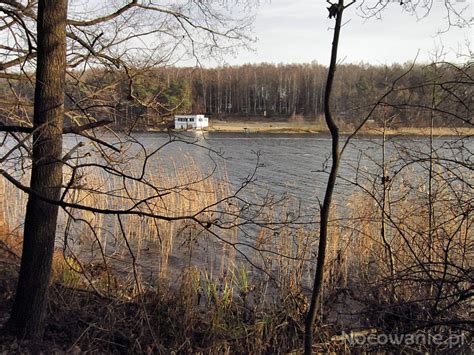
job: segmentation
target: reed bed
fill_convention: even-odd
[[[61,215],[54,265],[53,315],[50,324],[64,322],[60,317],[69,314],[82,325],[70,330],[73,346],[83,351],[95,351],[232,353],[297,352],[301,350],[303,326],[314,271],[319,229],[317,216],[302,224],[287,217],[294,215],[296,202],[288,199],[274,203],[270,201],[254,209],[255,217],[253,227],[242,215],[250,213],[244,201],[235,197],[235,188],[231,186],[224,171],[214,173],[201,167],[192,157],[178,161],[171,161],[137,179],[114,176],[93,167],[79,169],[73,185],[66,197],[67,201],[104,210],[125,210],[133,208],[140,214],[104,214],[81,210],[69,210]],[[335,336],[343,330],[375,329],[379,332],[416,332],[418,327],[429,332],[448,333],[450,321],[462,322],[469,319],[469,295],[474,245],[473,232],[471,178],[464,172],[436,165],[430,180],[415,170],[404,169],[384,185],[369,181],[360,184],[343,209],[331,211],[330,236],[315,348],[322,352],[347,351],[352,348]],[[19,235],[26,196],[7,185],[5,193],[7,202],[6,214],[15,234]],[[416,351],[438,351],[437,347],[422,345]],[[58,331],[50,327],[49,333],[53,338]],[[128,162],[127,171],[133,171],[133,162]],[[65,182],[72,175],[65,169]],[[146,214],[171,218],[152,218]]]

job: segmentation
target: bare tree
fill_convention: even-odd
[[[339,0],[338,3],[327,2],[331,5],[328,9],[330,18],[335,17],[335,24],[330,63],[325,91],[325,97],[324,102],[326,123],[330,131],[332,139],[332,151],[331,155],[332,159],[330,175],[327,182],[325,195],[323,203],[321,207],[321,221],[317,259],[317,263],[309,308],[305,323],[305,333],[304,350],[305,354],[312,354],[312,339],[313,327],[316,316],[316,311],[322,286],[325,263],[326,247],[328,236],[328,229],[329,215],[331,208],[332,197],[336,182],[340,160],[339,141],[339,129],[332,116],[330,102],[333,82],[336,69],[339,40],[342,23],[342,16],[345,9],[354,3],[345,4],[343,0]]]
[[[342,21],[342,13],[349,6],[356,2],[354,1],[345,6],[344,0],[340,0],[336,3],[328,2],[329,19],[334,17],[336,21],[332,46],[330,65],[328,71],[328,77],[325,89],[325,114],[326,122],[331,134],[332,139],[331,168],[329,174],[324,200],[321,206],[321,220],[316,270],[308,312],[306,316],[305,325],[304,350],[305,354],[311,354],[313,347],[312,336],[317,307],[323,282],[328,234],[329,215],[331,208],[332,197],[338,174],[338,170],[341,156],[351,140],[366,123],[378,106],[382,104],[395,89],[395,85],[406,73],[394,81],[391,88],[387,91],[371,109],[368,114],[355,131],[349,136],[341,150],[339,148],[339,136],[338,127],[331,115],[330,102],[331,92],[337,60],[337,52]],[[394,276],[394,262],[390,244],[387,240],[385,228],[385,219],[388,214],[385,210],[386,198],[386,184],[389,178],[385,175],[385,167],[383,167],[382,174],[383,198],[379,202],[382,206],[382,236],[390,269],[390,275]],[[368,17],[379,16],[380,12],[387,6],[387,2],[381,1],[375,1],[372,5],[364,1],[358,6]],[[415,12],[422,7],[429,14],[433,1],[409,1],[399,3],[410,11]],[[430,193],[429,211],[430,231],[432,220],[431,210],[432,166],[430,162],[429,189]],[[447,1],[445,3],[448,14],[454,13],[458,18],[462,19],[461,12],[456,12],[451,2]],[[409,249],[415,254],[409,241],[399,224],[395,223],[397,230],[408,245]],[[466,25],[465,21],[461,23],[459,21],[455,23],[449,21],[450,25]],[[465,291],[463,289],[461,299],[465,299]],[[461,107],[466,106],[463,101]],[[460,120],[465,121],[462,115]],[[431,231],[427,232],[431,237]],[[464,218],[460,223],[464,223]]]
[[[472,18],[469,17],[469,7],[470,5],[462,1],[444,0],[438,2],[434,0],[403,0],[397,3],[408,13],[414,14],[417,18],[422,19],[429,16],[434,7],[442,7],[446,16],[446,28],[440,30],[447,31],[451,27],[464,27],[472,25]],[[362,0],[357,7],[362,16],[368,18],[374,17],[379,18],[383,18],[383,13],[386,8],[391,5],[392,1],[376,0]]]
[[[1,131],[6,132],[16,141],[16,146],[2,157],[2,163],[12,158],[15,148],[27,157],[30,151],[27,138],[32,137],[31,181],[28,187],[2,167],[1,174],[14,185],[29,194],[25,223],[23,250],[19,281],[13,309],[7,328],[19,337],[38,338],[42,336],[59,207],[71,215],[68,208],[114,215],[120,220],[120,216],[127,214],[146,216],[166,220],[192,219],[208,228],[216,221],[202,218],[206,211],[197,211],[194,215],[168,216],[155,213],[146,207],[160,199],[167,191],[160,191],[146,180],[143,172],[136,178],[110,165],[117,160],[106,152],[121,152],[120,148],[97,137],[93,129],[108,124],[111,120],[94,117],[90,112],[90,107],[83,107],[81,101],[67,94],[77,114],[68,114],[70,125],[64,127],[64,99],[67,74],[79,85],[84,83],[82,75],[84,68],[105,65],[124,70],[129,92],[129,100],[143,106],[150,106],[134,94],[134,73],[185,56],[198,59],[205,55],[218,55],[221,48],[232,48],[248,41],[246,31],[251,21],[251,16],[236,20],[224,15],[227,6],[206,4],[196,1],[160,6],[148,1],[130,1],[110,11],[107,6],[102,14],[92,16],[77,12],[75,3],[64,0],[59,1],[42,0],[29,2],[1,1],[0,12],[4,13],[2,30],[12,39],[1,47],[5,61],[0,65],[2,77],[9,80],[29,78],[32,68],[36,67],[33,126],[28,121],[15,125],[2,124]],[[69,160],[83,146],[82,142],[63,156],[62,136],[65,132],[77,134],[98,145],[98,152],[106,162],[95,166],[124,179],[143,182],[154,193],[141,200],[129,198],[132,203],[129,208],[101,208],[67,201],[68,191],[80,188],[79,172],[95,164],[71,164]],[[146,40],[157,45],[143,46],[136,44]],[[68,172],[68,180],[63,184],[63,170]],[[147,159],[157,151],[145,155],[144,172]],[[67,16],[68,5],[73,11]]]

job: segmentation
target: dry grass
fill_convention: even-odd
[[[390,188],[387,198],[387,208],[382,219],[380,186],[374,185],[366,186],[364,191],[354,195],[350,202],[351,219],[343,228],[347,237],[348,247],[342,256],[349,279],[347,286],[350,299],[360,304],[351,311],[365,321],[360,325],[384,333],[425,332],[429,334],[442,334],[445,339],[451,334],[463,334],[469,339],[470,302],[469,297],[473,277],[468,274],[473,267],[474,240],[473,236],[472,195],[467,183],[453,178],[453,171],[438,166],[432,182],[431,202],[427,183],[422,174],[411,171],[400,173],[390,182]],[[416,344],[419,351],[439,351],[445,345]],[[382,222],[385,226],[385,241],[381,233]],[[431,205],[432,219],[428,217]],[[460,345],[468,346],[467,341]]]
[[[47,335],[51,340],[64,336],[63,349],[98,352],[136,352],[267,353],[296,351],[300,348],[308,292],[312,284],[318,229],[317,224],[297,225],[278,225],[292,210],[292,202],[267,206],[260,215],[260,222],[268,226],[254,229],[255,239],[244,260],[233,246],[242,241],[237,228],[206,228],[190,219],[169,221],[134,215],[121,216],[121,222],[115,217],[76,210],[70,217],[62,215],[60,228],[67,237],[67,249],[59,241],[53,271],[54,287]],[[389,205],[384,217],[386,240],[381,237],[380,185],[368,184],[351,198],[342,220],[339,211],[332,211],[323,297],[316,337],[320,352],[347,350],[347,345],[331,341],[331,336],[348,329],[370,327],[387,332],[411,331],[413,327],[432,322],[469,319],[467,300],[463,298],[471,280],[473,242],[472,233],[472,191],[466,190],[466,184],[455,182],[451,170],[438,168],[433,184],[431,207],[433,217],[430,225],[426,180],[414,171],[402,172],[390,182]],[[160,195],[140,207],[146,212],[175,217],[197,215],[203,220],[215,221],[228,226],[240,220],[231,220],[239,212],[237,204],[229,204],[225,198],[233,193],[225,175],[209,177],[191,158],[181,164],[173,163],[173,169],[156,170],[145,177],[151,185],[160,187]],[[156,193],[149,185],[133,181],[125,183],[90,170],[82,175],[68,197],[71,201],[101,208],[125,208]],[[21,220],[26,197],[16,190],[7,188],[7,215],[12,227]],[[17,253],[21,243],[17,237],[9,236],[8,245]],[[433,347],[419,351],[436,351]],[[72,322],[77,326],[67,327]]]
[[[433,135],[437,137],[462,136],[474,136],[474,128],[470,127],[433,127]],[[407,136],[429,136],[431,133],[431,129],[428,127],[400,127],[398,128],[386,129],[384,133],[388,136],[396,136],[400,135]],[[379,128],[367,126],[361,130],[361,134],[378,135],[383,135],[383,128]]]
[[[204,130],[208,132],[252,133],[328,133],[328,129],[322,120],[320,119],[315,121],[294,120],[280,121],[260,120],[238,121],[212,121],[210,127]],[[410,136],[426,136],[430,135],[430,127],[397,127],[399,128],[386,129],[385,134],[389,136],[395,136],[399,135]],[[474,136],[474,128],[468,127],[435,127],[432,132],[436,136]],[[383,128],[372,125],[365,125],[360,132],[360,134],[373,135],[383,135]],[[340,122],[342,134],[352,134],[355,127],[349,126],[343,122]]]
[[[209,132],[229,132],[252,133],[311,133],[326,132],[327,128],[320,122],[306,122],[302,120],[298,121],[270,121],[272,120],[254,121],[250,120],[248,121],[212,121],[210,127],[205,130]]]

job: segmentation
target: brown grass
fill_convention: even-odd
[[[395,136],[399,135],[408,136],[429,136],[431,133],[431,129],[428,127],[400,127],[398,128],[386,129],[385,134],[389,136]],[[434,136],[440,137],[443,136],[474,136],[474,128],[470,127],[434,127],[432,131]],[[365,127],[361,130],[361,134],[378,135],[383,135],[383,128],[369,127]],[[351,133],[350,131],[345,133]]]
[[[314,121],[290,121],[292,120],[284,121],[216,121],[211,122],[211,127],[205,129],[205,131],[212,132],[252,133],[328,133],[328,129],[322,120]],[[384,130],[386,135],[425,136],[430,134],[430,127],[399,127]],[[432,133],[436,136],[474,136],[474,128],[468,127],[435,127]],[[373,135],[383,135],[383,129],[372,125],[366,125],[361,129],[360,134]],[[341,121],[341,130],[342,134],[352,134],[354,130],[353,127],[348,127]]]
[[[75,221],[62,217],[62,227],[67,233],[70,246],[63,252],[61,244],[55,256],[52,293],[45,347],[50,351],[54,340],[62,350],[101,352],[265,353],[300,351],[307,297],[312,281],[318,230],[317,224],[255,229],[255,251],[246,253],[250,263],[243,261],[231,244],[240,241],[237,229],[219,230],[219,236],[228,243],[216,240],[205,228],[189,220],[165,221],[136,216],[123,216],[124,236],[117,219],[86,212],[74,212]],[[434,225],[428,227],[426,182],[411,170],[391,181],[390,207],[385,222],[394,269],[390,270],[387,246],[381,238],[380,185],[369,184],[352,197],[342,219],[340,211],[332,210],[326,272],[315,349],[323,352],[348,350],[347,345],[330,340],[343,329],[372,328],[388,332],[407,331],[426,320],[469,319],[466,300],[456,301],[456,291],[470,286],[466,271],[472,269],[472,216],[466,218],[465,209],[469,207],[461,202],[449,181],[451,172],[440,169],[435,180]],[[191,158],[183,164],[175,164],[172,170],[155,171],[146,178],[168,193],[146,205],[147,211],[174,216],[184,216],[201,211],[203,219],[226,218],[219,212],[236,213],[235,206],[225,204],[220,212],[204,208],[233,193],[224,175],[205,178],[208,172],[202,171]],[[119,181],[97,174],[87,174],[87,189],[77,190],[69,195],[69,200],[99,207],[131,206],[130,195],[136,200],[151,195],[150,188],[138,183],[129,183],[125,192]],[[16,190],[7,188],[8,201],[7,214],[13,227],[21,219],[25,198]],[[262,220],[274,225],[292,210],[292,201],[269,207],[262,214]],[[18,255],[21,240],[12,233],[3,241]],[[3,295],[6,303],[11,302],[13,285]],[[420,348],[419,351],[435,351],[435,348]]]

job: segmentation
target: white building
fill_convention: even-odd
[[[209,126],[209,122],[208,118],[201,114],[197,114],[199,115],[175,115],[175,129],[200,129],[205,128]]]

